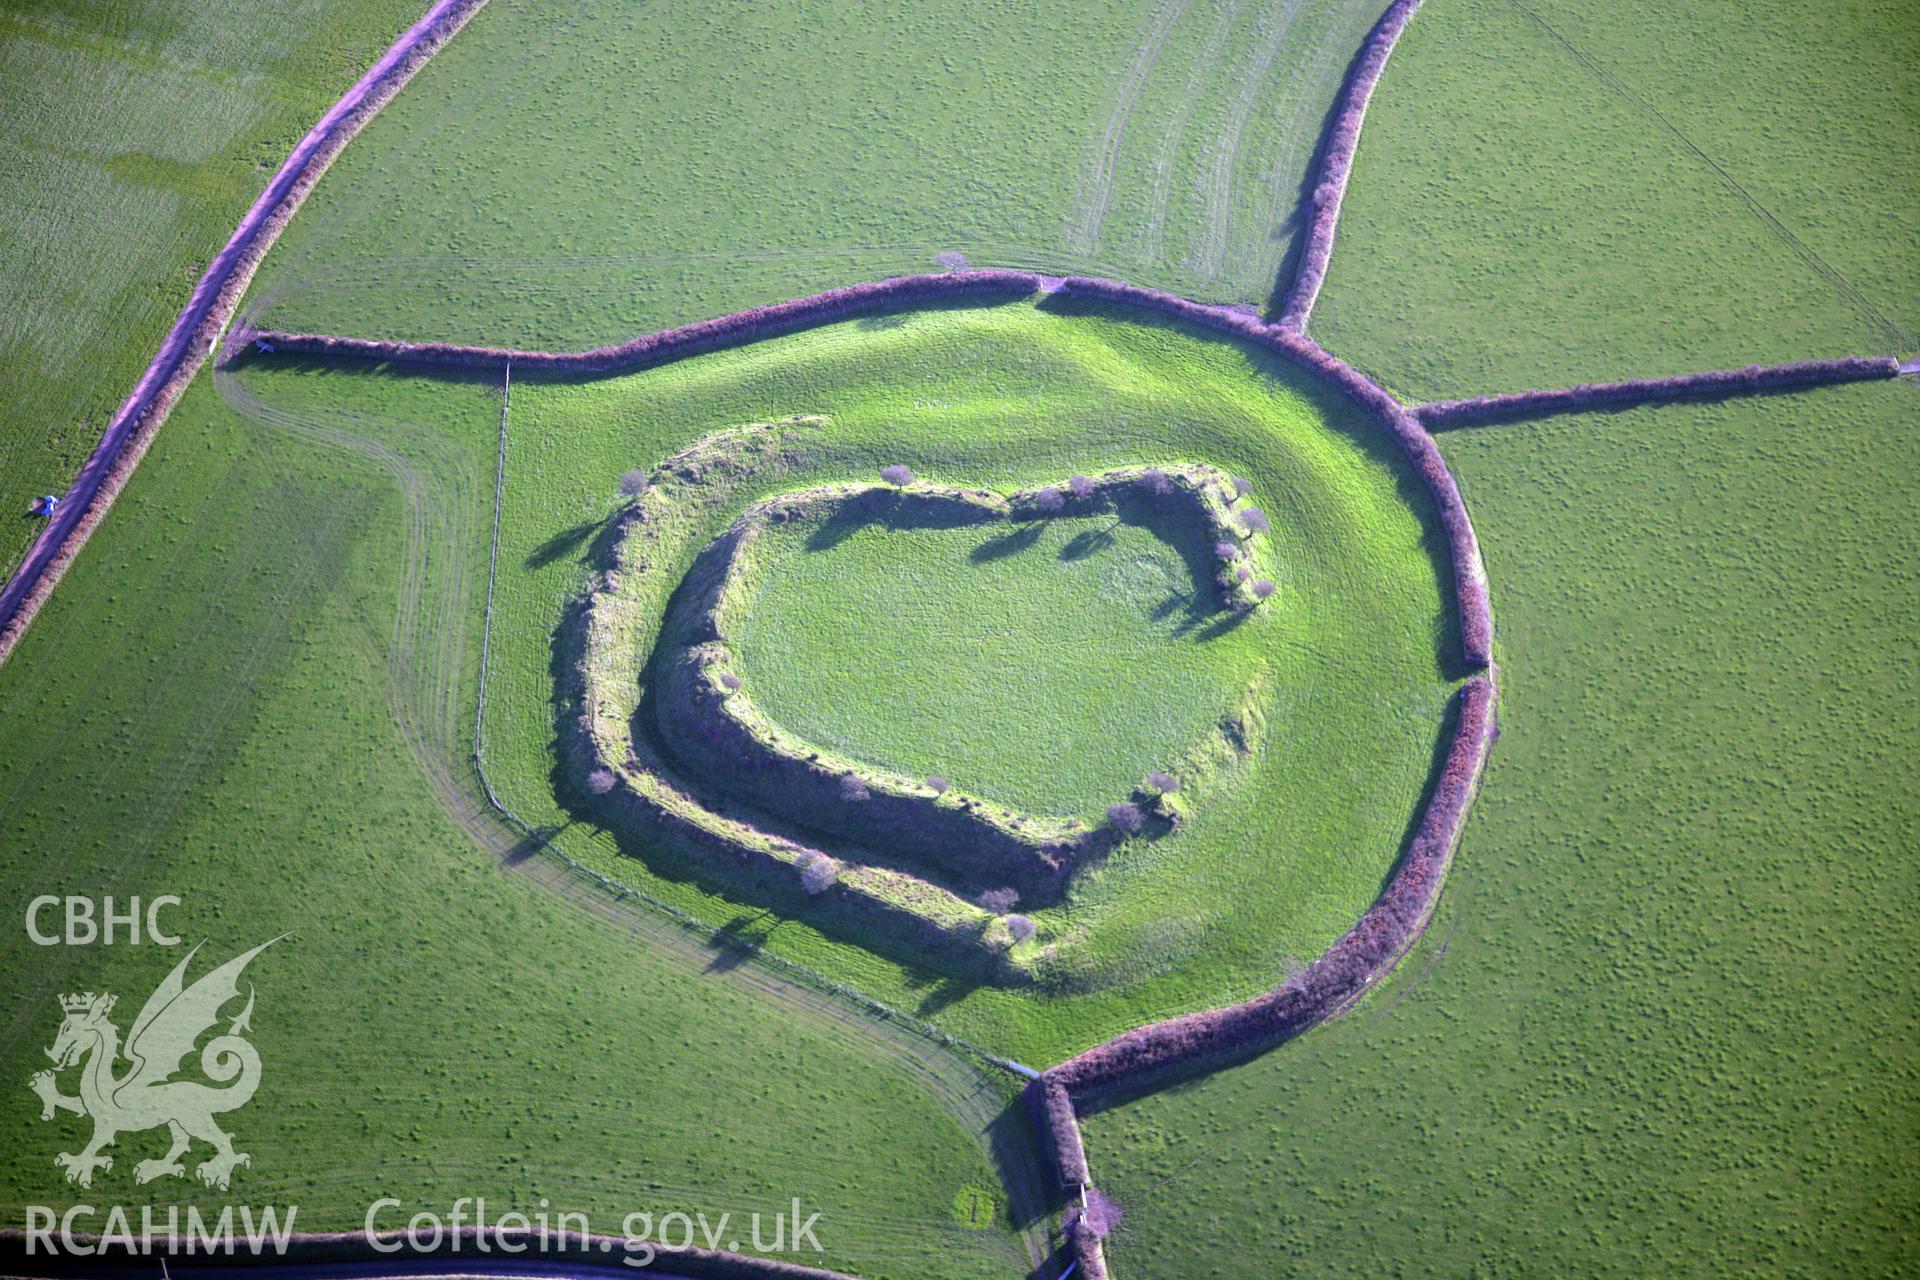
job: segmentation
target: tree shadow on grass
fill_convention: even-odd
[[[1434,675],[1450,683],[1475,673],[1462,654],[1451,551],[1434,497],[1410,460],[1375,416],[1322,376],[1257,343],[1219,333],[1185,319],[1137,307],[1061,292],[1040,299],[1037,309],[1064,317],[1098,317],[1142,328],[1185,334],[1203,342],[1224,343],[1243,352],[1254,371],[1265,381],[1306,398],[1328,430],[1353,444],[1368,461],[1391,474],[1398,499],[1419,519],[1422,529],[1420,548],[1432,566],[1441,589],[1433,621],[1436,641]]]
[[[824,520],[820,520],[804,544],[808,551],[825,551],[837,547],[862,528],[870,526],[890,530],[939,529],[991,524],[998,517],[962,503],[915,495],[909,502],[899,490],[875,487],[835,502]]]
[[[1006,558],[1029,549],[1037,543],[1043,530],[1042,522],[1033,521],[988,539],[975,546],[969,553],[969,561],[978,564]]]
[[[1061,1274],[1065,1241],[1059,1238],[1053,1218],[1064,1203],[1061,1189],[1055,1186],[1043,1150],[1042,1144],[1022,1095],[1015,1095],[988,1124],[985,1132],[989,1154],[1008,1196],[1007,1217],[1015,1229],[1023,1232],[1041,1223],[1049,1227],[1051,1249],[1047,1260],[1027,1274],[1049,1280]]]
[[[768,941],[782,921],[770,909],[762,909],[757,912],[737,914],[713,932],[710,943],[715,953],[704,968],[705,973],[723,973],[739,968],[754,958]]]
[[[939,978],[922,997],[916,1008],[916,1014],[923,1018],[932,1018],[977,989],[979,984],[948,976]]]
[[[1206,643],[1220,638],[1234,631],[1250,620],[1255,611],[1251,609],[1236,609],[1210,616],[1211,620],[1201,627],[1197,618],[1180,628],[1180,635],[1190,635],[1197,643]]]
[[[584,652],[588,596],[580,593],[567,602],[550,640],[551,707],[555,732],[549,747],[548,781],[555,801],[570,819],[608,834],[619,851],[665,881],[694,886],[724,899],[735,913],[727,925],[706,936],[710,944],[729,948],[730,954],[715,957],[707,969],[714,973],[745,964],[783,922],[801,923],[900,963],[908,972],[924,975],[923,986],[950,979],[964,988],[993,984],[996,969],[988,958],[974,953],[929,949],[922,934],[875,927],[874,922],[806,894],[793,877],[729,857],[675,835],[675,828],[620,815],[607,798],[588,794],[580,779],[585,748],[577,722],[583,688],[578,669]],[[690,795],[706,790],[672,770],[665,745],[656,736],[652,704],[644,698],[631,723],[642,766],[672,788]],[[712,809],[802,844],[816,838],[750,806],[716,796]],[[591,565],[609,564],[610,547],[602,544],[588,557]],[[599,541],[610,545],[616,524],[609,522]]]
[[[1068,540],[1057,553],[1060,560],[1069,562],[1081,560],[1111,548],[1116,540],[1114,532],[1122,521],[1117,517],[1105,528],[1085,530]]]
[[[521,866],[536,856],[575,823],[570,817],[567,822],[558,825],[545,824],[521,835],[512,845],[499,855],[500,866],[511,868]]]
[[[550,537],[533,550],[525,560],[524,567],[531,569],[544,568],[572,554],[585,544],[611,517],[605,516],[598,519],[581,522]]]

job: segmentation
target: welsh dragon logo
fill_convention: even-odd
[[[255,1001],[249,985],[245,1007],[200,1050],[200,1071],[218,1087],[190,1079],[173,1079],[201,1036],[219,1021],[221,1008],[240,995],[238,980],[246,965],[277,938],[245,952],[186,987],[183,976],[198,947],[193,947],[146,1001],[122,1044],[119,1031],[109,1019],[117,997],[89,992],[59,998],[64,1018],[54,1043],[46,1052],[56,1066],[33,1075],[28,1084],[43,1102],[42,1121],[63,1110],[93,1118],[94,1136],[80,1153],[62,1153],[54,1159],[69,1181],[90,1188],[95,1170],[111,1170],[114,1158],[100,1153],[120,1135],[167,1125],[172,1143],[164,1158],[138,1161],[133,1171],[137,1183],[186,1174],[181,1159],[196,1139],[213,1147],[213,1154],[195,1169],[206,1186],[226,1190],[235,1166],[251,1164],[249,1155],[235,1151],[232,1139],[213,1118],[247,1104],[256,1091],[262,1073],[258,1053],[246,1038]],[[55,1073],[80,1066],[79,1096],[60,1094]],[[114,1072],[122,1056],[132,1065],[121,1075]]]

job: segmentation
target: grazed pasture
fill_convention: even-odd
[[[1919,1032],[1901,990],[1920,938],[1908,849],[1916,841],[1915,702],[1914,384],[1898,382],[1475,427],[1441,436],[1484,545],[1500,636],[1503,732],[1435,928],[1388,989],[1352,1014],[1255,1064],[1090,1118],[1087,1157],[1128,1212],[1110,1255],[1117,1274],[1334,1275],[1533,1271],[1543,1257],[1579,1275],[1714,1274],[1905,1275],[1916,1265],[1915,1180],[1907,1160]],[[1911,219],[1920,173],[1912,116],[1914,34],[1892,5],[1861,5],[1820,23],[1792,4],[1609,7],[1561,1],[1428,0],[1393,56],[1364,133],[1315,334],[1408,397],[1457,396],[1823,355],[1898,352],[1914,324]]]
[[[559,15],[538,4],[498,0],[352,148],[264,267],[257,308],[277,328],[552,348],[588,346],[859,280],[927,269],[937,253],[958,251],[974,263],[1100,274],[1166,286],[1206,300],[1265,304],[1292,245],[1297,200],[1339,79],[1377,8],[1371,1],[1136,0],[1104,9],[949,0],[887,13],[847,0],[817,0],[770,9],[740,4],[583,5]]]
[[[64,491],[188,297],[196,278],[296,139],[406,25],[417,19],[419,5],[388,0],[305,0],[267,12],[257,5],[132,3],[83,7],[22,3],[0,14],[0,219],[0,261],[7,262],[8,290],[0,321],[0,573],[11,572],[39,525],[24,518],[30,498]]]
[[[576,858],[647,892],[1005,1055],[1042,1066],[1139,1023],[1265,990],[1290,961],[1316,955],[1364,911],[1399,851],[1429,772],[1451,683],[1441,661],[1454,642],[1433,513],[1394,445],[1352,404],[1279,360],[1139,311],[1023,302],[851,320],[606,380],[525,382],[515,391],[486,733],[490,772],[503,799]],[[1038,989],[982,988],[910,967],[720,894],[657,851],[586,823],[556,767],[556,622],[588,574],[623,471],[655,463],[721,426],[821,413],[833,422],[795,450],[808,483],[873,478],[881,466],[903,462],[930,480],[1011,490],[1113,466],[1195,460],[1250,478],[1274,524],[1269,553],[1285,594],[1279,612],[1208,642],[1263,662],[1266,746],[1244,766],[1247,776],[1200,806],[1184,831],[1095,868],[1061,907],[1035,913],[1045,929],[1078,939]],[[998,751],[1013,768],[1031,743],[956,719],[953,732],[966,756]],[[1043,707],[1063,725],[1094,732],[1104,709],[1061,699],[1056,689]],[[884,701],[885,670],[875,671],[873,701]],[[769,494],[794,484],[769,475]],[[716,512],[717,534],[737,512]]]
[[[82,559],[0,674],[0,722],[31,729],[0,736],[0,832],[6,900],[19,905],[36,893],[180,894],[183,932],[222,957],[291,930],[252,970],[264,1087],[231,1124],[255,1160],[234,1185],[252,1203],[298,1203],[302,1228],[352,1230],[379,1196],[443,1205],[464,1194],[530,1206],[543,1196],[613,1226],[633,1209],[770,1213],[798,1193],[827,1212],[819,1235],[833,1265],[865,1275],[1002,1277],[1028,1256],[1010,1220],[962,1226],[952,1207],[965,1188],[1022,1186],[1029,1176],[1015,1135],[1004,1185],[987,1135],[1011,1090],[923,1040],[909,1041],[813,993],[789,989],[672,929],[564,883],[485,807],[469,765],[499,401],[485,382],[342,378],[321,370],[255,371],[223,388],[197,382]],[[108,988],[128,1017],[166,971],[152,947],[36,949],[17,926],[0,934],[0,966],[19,979],[0,1008],[0,1069],[17,1082],[46,1063],[62,992]],[[82,1121],[41,1122],[34,1095],[16,1087],[1,1110],[0,1210],[18,1223],[26,1205],[73,1202],[52,1156],[75,1145]],[[162,1151],[165,1133],[124,1136],[90,1196],[185,1204],[199,1185],[131,1183],[133,1161]]]

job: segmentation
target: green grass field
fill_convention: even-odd
[[[1319,341],[1411,401],[1825,356],[1912,353],[1920,340],[1920,80],[1910,74],[1920,47],[1908,7],[1896,2],[1858,3],[1817,21],[1787,0],[1620,6],[1573,0],[1429,0],[1406,31],[1370,108],[1314,329]]]
[[[37,1203],[297,1203],[301,1228],[354,1228],[374,1198],[581,1209],[608,1230],[627,1212],[821,1210],[822,1263],[875,1280],[1023,1275],[1056,1224],[1010,1074],[826,991],[809,970],[1036,1067],[1141,1023],[1263,991],[1350,926],[1388,873],[1430,771],[1456,650],[1428,501],[1373,423],[1287,366],[1160,319],[1054,301],[871,316],[606,380],[514,379],[483,737],[489,777],[538,842],[491,812],[472,764],[500,402],[491,380],[266,360],[197,383],[0,678],[0,879],[17,918],[33,894],[182,895],[175,918],[210,963],[289,930],[252,968],[265,1087],[231,1125],[252,1160],[227,1194],[131,1180],[160,1135],[127,1136],[89,1191],[63,1184],[52,1158],[84,1141],[77,1116],[43,1124],[28,1089],[70,990],[116,991],[122,1026],[178,955],[148,947],[43,948],[4,931],[0,1222]],[[1109,1254],[1118,1277],[1909,1275],[1920,1269],[1916,1127],[1920,666],[1919,393],[1910,382],[1567,417],[1443,436],[1485,550],[1499,626],[1502,733],[1433,929],[1391,980],[1350,1014],[1265,1056],[1085,1118],[1092,1173],[1127,1211]],[[249,304],[265,323],[369,335],[579,346],[966,255],[976,264],[1093,271],[1219,301],[1267,302],[1293,251],[1301,186],[1348,60],[1385,0],[1133,0],[1105,11],[956,0],[901,11],[852,3],[552,7],[494,0],[344,155],[268,259]],[[1409,400],[1831,354],[1913,352],[1920,310],[1920,32],[1899,0],[1815,12],[1778,0],[1617,7],[1580,0],[1426,0],[1370,110],[1314,335]],[[720,428],[808,412],[832,418],[767,492],[908,464],[928,478],[1007,490],[1119,465],[1191,459],[1250,476],[1268,512],[1279,608],[1205,643],[1152,616],[1176,566],[1150,538],[1064,561],[1065,521],[1010,557],[892,535],[780,558],[742,659],[761,704],[824,743],[1033,801],[1079,804],[1136,775],[1250,670],[1267,706],[1264,749],[1177,834],[1090,873],[1041,925],[1076,942],[1032,989],[976,988],[781,917],[584,818],[554,751],[563,611],[588,578],[619,479]],[[0,243],[15,290],[0,321],[0,503],[63,487],[271,167],[422,4],[304,0],[290,7],[11,4],[0,23]],[[34,528],[10,515],[0,565],[14,562]],[[602,875],[704,924],[607,892]]]
[[[1252,1065],[1092,1118],[1087,1134],[1091,1166],[1129,1211],[1111,1260],[1123,1275],[1663,1274],[1905,1275],[1920,1258],[1912,1148],[1918,1034],[1905,986],[1916,948],[1915,658],[1914,387],[1905,382],[1745,401],[1585,415],[1443,435],[1484,545],[1500,629],[1503,730],[1434,930],[1387,990],[1353,1014]],[[1866,309],[1812,268],[1711,170],[1505,0],[1431,0],[1409,30],[1370,113],[1316,334],[1411,399],[1895,346],[1871,313],[1914,327],[1911,219],[1920,166],[1911,120],[1913,33],[1892,5],[1864,5],[1816,23],[1795,6],[1528,6],[1697,142],[1867,300]]]
[[[1439,660],[1450,640],[1425,499],[1392,446],[1350,404],[1272,358],[1161,321],[1098,309],[1081,313],[1020,303],[850,321],[605,381],[517,383],[512,404],[486,740],[490,776],[505,802],[583,863],[995,1050],[1041,1066],[1137,1023],[1265,989],[1290,961],[1316,954],[1359,915],[1395,858],[1430,770],[1449,684]],[[717,428],[805,413],[833,419],[796,447],[790,475],[766,474],[765,492],[842,479],[870,480],[881,466],[902,461],[920,474],[1009,490],[1116,465],[1191,460],[1250,477],[1275,526],[1267,551],[1288,597],[1245,629],[1266,665],[1266,747],[1176,835],[1090,871],[1064,905],[1038,916],[1049,931],[1075,938],[1041,990],[982,989],[898,964],[701,888],[693,869],[583,822],[565,788],[556,796],[555,623],[586,574],[623,470],[651,465]],[[738,513],[713,512],[716,535]]]
[[[13,3],[0,13],[0,211],[0,261],[7,263],[7,301],[0,318],[0,573],[10,573],[40,526],[24,517],[30,499],[65,488],[153,354],[203,269],[295,141],[419,13],[414,0],[305,0],[272,8],[228,2],[187,6],[131,0],[112,4]]]
[[[1297,200],[1342,73],[1380,7],[1376,0],[1137,0],[1097,7],[949,0],[902,9],[847,0],[816,0],[771,8],[738,2],[575,6],[562,15],[525,0],[495,0],[346,154],[263,267],[256,305],[278,327],[523,345],[588,345],[857,281],[930,268],[934,254],[957,250],[976,263],[1096,271],[1227,302],[1267,302],[1294,240]]]
[[[1150,770],[1170,767],[1238,705],[1273,640],[1273,629],[1257,625],[1215,630],[1219,593],[1209,575],[1196,582],[1191,559],[1212,565],[1212,549],[1170,540],[1201,526],[1160,533],[1136,510],[1132,521],[1107,513],[1021,522],[904,529],[868,522],[823,546],[821,520],[776,526],[753,549],[757,570],[739,639],[739,669],[755,702],[786,730],[866,764],[916,778],[939,774],[966,791],[1030,814],[1102,821],[1107,804],[1128,798]]]
[[[12,1084],[0,1113],[0,1216],[18,1225],[27,1204],[178,1202],[298,1205],[301,1228],[353,1229],[380,1195],[431,1208],[462,1194],[580,1209],[611,1231],[629,1211],[770,1212],[796,1194],[826,1213],[818,1233],[831,1265],[869,1276],[1004,1276],[1028,1256],[1005,1216],[974,1230],[956,1218],[956,1198],[980,1187],[1005,1189],[988,1147],[1012,1090],[957,1058],[702,947],[673,927],[552,879],[551,867],[489,818],[466,762],[470,752],[499,402],[486,386],[256,371],[223,402],[208,379],[195,385],[83,558],[0,675],[0,874],[16,925],[0,933],[0,965],[10,974],[0,1072]],[[252,966],[263,1089],[229,1124],[253,1159],[226,1194],[166,1182],[135,1189],[131,1164],[164,1148],[164,1133],[122,1137],[115,1166],[84,1193],[62,1182],[52,1157],[85,1141],[77,1116],[43,1124],[25,1083],[60,1022],[55,996],[84,988],[118,993],[122,1029],[179,954],[150,947],[34,948],[18,924],[33,894],[181,895],[173,920],[189,941],[208,940],[199,967],[291,930]],[[1018,1128],[1006,1134],[1009,1186],[1028,1187],[1033,1164]]]
[[[1094,1173],[1129,1213],[1110,1256],[1117,1276],[1354,1276],[1556,1272],[1581,1275],[1908,1275],[1920,1259],[1912,1147],[1920,1024],[1908,992],[1920,917],[1920,882],[1909,854],[1920,838],[1920,774],[1913,751],[1920,544],[1907,520],[1919,458],[1911,387],[1882,385],[1739,403],[1580,416],[1443,437],[1475,511],[1502,622],[1502,733],[1434,929],[1385,991],[1346,1017],[1248,1066],[1090,1118],[1085,1132]]]

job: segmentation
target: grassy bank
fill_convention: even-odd
[[[1239,702],[1271,633],[1256,625],[1225,630],[1212,573],[1216,558],[1199,519],[1152,525],[1140,509],[1128,520],[1111,511],[1022,521],[897,528],[875,519],[839,534],[819,522],[782,526],[755,549],[759,567],[739,637],[739,668],[755,701],[783,728],[857,760],[912,777],[938,775],[984,797],[1037,816],[1076,817],[1098,826],[1109,803],[1127,799],[1150,771],[1170,767]]]

